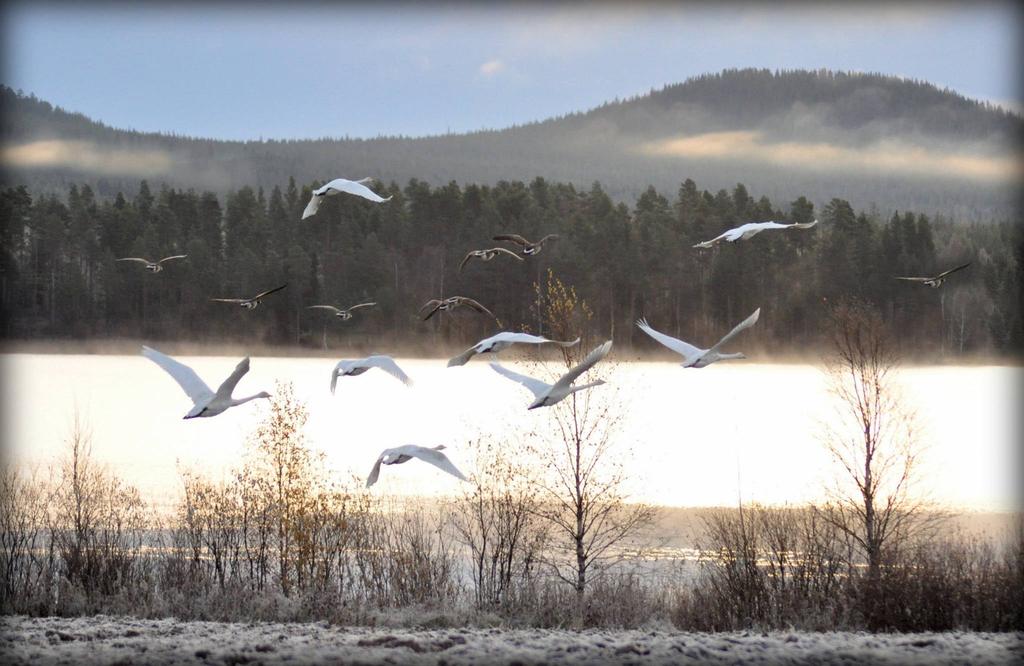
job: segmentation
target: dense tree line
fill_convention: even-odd
[[[671,197],[648,187],[632,208],[614,201],[597,182],[588,191],[538,178],[530,182],[430,186],[423,181],[376,186],[394,199],[378,205],[350,196],[329,197],[314,218],[299,221],[311,189],[290,182],[269,192],[245,186],[222,199],[214,194],[139,184],[137,196],[100,199],[88,185],[70,186],[66,197],[32,194],[23,186],[0,192],[0,286],[4,339],[141,337],[148,340],[237,341],[310,346],[391,344],[460,345],[495,331],[487,317],[458,313],[422,322],[416,311],[427,299],[457,294],[479,299],[501,319],[503,328],[541,330],[534,286],[550,270],[578,290],[594,310],[594,331],[613,335],[620,347],[656,348],[632,323],[643,315],[658,329],[699,344],[711,342],[759,306],[762,321],[746,335],[745,346],[773,351],[796,351],[818,344],[828,305],[846,294],[876,303],[889,327],[911,352],[1010,352],[1024,347],[1020,307],[1022,251],[1020,227],[1012,224],[962,224],[905,211],[883,218],[836,198],[819,211],[803,196],[781,208],[765,197],[754,198],[741,183],[730,191],[709,192],[687,179]],[[561,238],[524,263],[501,259],[458,267],[466,251],[495,245],[492,235],[509,230],[530,238],[558,232]],[[750,240],[701,251],[690,246],[751,219],[807,222],[815,217],[821,224],[808,231],[766,232]],[[317,303],[350,304],[369,298],[380,304],[345,323],[305,307]],[[892,279],[896,275],[929,275],[969,260],[971,267],[937,290]],[[283,283],[289,287],[252,312],[208,301],[212,297],[247,297]],[[189,255],[154,275],[117,257],[136,256],[154,259],[177,253]]]

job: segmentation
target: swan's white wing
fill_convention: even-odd
[[[555,386],[568,386],[584,373],[605,357],[609,352],[612,346],[612,341],[608,340],[590,352],[584,360],[566,373],[556,382]]]
[[[478,344],[468,349],[462,353],[454,357],[447,362],[447,367],[453,367],[465,365],[470,359],[478,353],[477,348]]]
[[[709,248],[721,241],[728,238],[730,233],[736,230],[731,229],[710,240],[701,242],[692,246],[695,248]],[[729,238],[729,240],[734,240],[733,238]]]
[[[737,325],[727,334],[713,346],[708,351],[716,350],[727,343],[731,339],[740,332],[752,326],[758,321],[760,310],[758,307],[750,316]]]
[[[379,475],[381,465],[384,458],[393,450],[389,449],[383,452],[377,459],[366,481],[366,487],[369,488],[377,482]]]
[[[414,457],[429,463],[450,474],[464,481],[468,480],[451,462],[443,452],[434,448],[430,448],[414,445],[405,445],[388,450],[390,453]]]
[[[246,357],[238,364],[230,376],[224,380],[217,390],[216,397],[226,401],[230,399],[235,387],[242,377],[249,371],[250,361],[249,357]]]
[[[688,343],[660,332],[650,327],[645,319],[641,319],[636,322],[637,326],[648,335],[661,344],[681,355],[687,360],[697,358],[704,354],[705,350],[700,349]]]
[[[534,344],[553,343],[565,347],[569,347],[579,343],[579,338],[573,341],[566,342],[551,340],[540,336],[519,332],[502,332],[492,337],[491,340],[515,343]]]
[[[146,259],[137,257],[127,257],[123,258],[119,258],[115,261],[130,261],[139,262],[149,265],[150,261]]]
[[[578,343],[580,339],[570,342],[555,341],[525,333],[507,332],[500,332],[479,342],[461,354],[449,360],[448,367],[461,366],[467,362],[483,348],[487,345],[501,342],[510,344],[515,343],[537,344],[552,343],[567,347]]]
[[[184,254],[174,255],[162,258],[156,263],[161,264],[166,261],[177,259],[185,258],[188,256]]]
[[[359,364],[365,367],[377,367],[387,372],[401,381],[409,387],[413,382],[391,357],[383,355],[375,355],[363,359]]]
[[[352,306],[348,308],[349,311],[360,308],[370,306],[374,306],[378,303],[374,302],[366,302],[368,303],[363,303],[355,305]]]
[[[735,242],[743,239],[747,239],[757,234],[768,227],[764,225],[775,224],[774,222],[767,222],[765,223],[748,223],[727,231],[725,234],[727,242]]]
[[[142,346],[142,354],[165,370],[178,383],[194,404],[204,404],[208,402],[214,397],[214,393],[199,377],[191,368],[149,347]]]
[[[314,215],[317,213],[320,203],[321,197],[314,193],[303,212],[301,219],[305,219]]]
[[[533,393],[536,398],[539,398],[545,394],[551,389],[551,385],[537,379],[511,371],[497,363],[492,363],[489,364],[493,370],[506,377],[526,387]]]
[[[391,197],[384,198],[375,193],[360,182],[340,178],[331,181],[319,189],[315,191],[315,194],[328,194],[331,189],[337,192],[342,192],[358,196],[379,203],[389,201]]]
[[[349,365],[351,362],[343,360],[338,362],[332,372],[331,383],[330,387],[332,395],[335,393],[338,377],[349,369]]]

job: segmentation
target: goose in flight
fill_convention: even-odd
[[[152,273],[157,273],[163,270],[162,263],[170,260],[186,258],[188,255],[183,254],[179,255],[174,255],[166,257],[154,262],[144,258],[136,257],[117,258],[116,261],[131,261],[144,264],[146,270]]]
[[[356,309],[369,306],[375,306],[376,302],[368,302],[352,306],[346,309],[341,309],[331,305],[318,305],[308,306],[307,309],[324,309],[333,312],[335,316],[339,318],[343,321],[346,321],[352,318],[351,312]]]
[[[534,243],[517,234],[501,234],[493,237],[493,240],[499,240],[510,241],[522,246],[522,254],[528,256],[538,254],[546,241],[559,239],[559,235],[555,234],[550,234],[545,236],[538,241]]]
[[[695,244],[693,248],[709,248],[723,240],[733,242],[750,238],[764,230],[783,229],[806,229],[817,225],[818,219],[808,223],[801,223],[783,224],[772,221],[762,222],[751,222],[728,230],[713,239]]]
[[[969,262],[939,274],[939,275],[932,277],[896,277],[896,279],[911,281],[923,284],[935,288],[940,287],[949,275],[970,266]]]
[[[507,255],[519,261],[523,261],[523,259],[513,252],[504,248],[498,247],[488,249],[474,250],[466,254],[459,267],[460,273],[467,263],[473,258],[477,258],[485,262],[490,260],[502,253]]]
[[[750,315],[750,316],[735,327],[712,347],[708,349],[701,349],[683,341],[660,332],[650,327],[645,319],[637,320],[637,326],[648,335],[660,343],[684,357],[683,367],[703,368],[719,360],[732,359],[742,359],[747,357],[742,353],[722,353],[717,350],[740,332],[753,325],[759,320],[760,307]]]
[[[231,408],[258,398],[271,398],[270,393],[263,392],[247,397],[238,399],[232,398],[232,392],[242,377],[249,371],[250,360],[248,356],[240,362],[230,376],[221,383],[216,392],[212,391],[191,368],[149,347],[142,346],[142,354],[157,364],[175,380],[193,402],[195,406],[182,418],[187,419],[202,417],[213,417]]]
[[[331,391],[334,395],[339,376],[354,376],[362,374],[373,368],[379,368],[387,372],[401,381],[407,386],[411,386],[413,382],[389,355],[372,355],[362,359],[339,361],[332,372],[331,381]]]
[[[476,311],[491,316],[500,326],[500,322],[494,314],[474,299],[461,296],[455,296],[443,299],[432,299],[427,302],[420,308],[420,312],[430,307],[430,310],[423,319],[425,321],[431,318],[436,312],[450,310],[462,306],[467,306]]]
[[[441,451],[446,448],[443,444],[430,448],[413,445],[406,445],[383,450],[375,463],[366,481],[366,487],[368,488],[375,484],[378,479],[381,465],[387,465],[402,464],[414,458],[419,459],[434,465],[440,469],[464,481],[469,481],[451,462]]]
[[[254,309],[259,306],[262,299],[269,295],[285,288],[287,283],[276,288],[262,292],[251,298],[247,299],[237,299],[213,298],[209,299],[214,302],[220,302],[236,304],[247,309]]]
[[[502,332],[481,341],[461,354],[448,361],[448,367],[461,366],[468,362],[474,355],[479,354],[500,352],[516,343],[535,344],[552,343],[567,348],[579,344],[580,338],[567,342],[551,340],[542,337],[524,333]]]
[[[365,178],[355,181],[339,178],[333,180],[313,191],[311,199],[304,210],[301,219],[305,219],[316,214],[322,199],[326,196],[332,196],[342,193],[346,193],[362,197],[371,201],[379,203],[389,201],[392,197],[383,198],[378,195],[368,188],[365,183],[371,182],[372,178]]]
[[[582,362],[568,371],[552,385],[537,379],[511,371],[496,363],[490,363],[492,369],[502,375],[524,386],[532,392],[536,399],[527,409],[533,409],[544,406],[551,406],[561,401],[573,393],[604,384],[603,379],[579,386],[572,386],[572,382],[606,356],[611,348],[613,341],[609,340],[593,350],[588,355]]]

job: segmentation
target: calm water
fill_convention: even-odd
[[[746,502],[797,503],[821,497],[821,487],[835,472],[821,445],[822,423],[829,420],[833,409],[820,369],[809,365],[762,365],[741,361],[695,370],[668,363],[627,362],[616,366],[602,390],[615,399],[624,416],[616,438],[630,474],[630,492],[635,498],[669,506],[734,505],[739,491]],[[171,378],[142,356],[12,354],[0,356],[5,382],[4,459],[46,474],[47,464],[61,454],[76,407],[93,432],[93,454],[152,499],[164,501],[180,493],[179,468],[194,468],[218,479],[239,462],[246,437],[266,410],[266,401],[256,401],[209,419],[181,420],[192,404]],[[255,357],[235,395],[274,389],[275,380],[293,382],[297,396],[310,406],[307,441],[324,454],[337,475],[364,477],[382,448],[408,443],[448,445],[451,459],[468,474],[475,460],[468,442],[476,438],[516,439],[518,431],[549,431],[554,425],[547,409],[526,411],[531,395],[478,360],[462,368],[446,368],[443,360],[399,360],[416,385],[409,389],[380,371],[340,379],[336,396],[328,391],[333,360]],[[1016,508],[1019,497],[1015,389],[1024,377],[1019,367],[908,367],[900,376],[906,399],[917,411],[927,445],[921,486],[940,501],[962,508],[1004,510]],[[413,463],[383,469],[379,491],[419,494],[452,493],[460,482],[427,465]],[[214,388],[230,373],[239,358],[183,357]],[[521,371],[528,371],[506,352],[502,362]]]

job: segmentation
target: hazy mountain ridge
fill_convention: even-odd
[[[435,185],[450,181],[487,183],[543,177],[587,186],[597,179],[617,199],[631,200],[649,185],[670,193],[688,176],[713,188],[732,188],[738,181],[779,201],[803,195],[820,202],[839,196],[858,206],[918,210],[972,219],[1007,217],[1013,212],[1019,179],[1019,143],[1024,123],[1018,115],[925,83],[881,75],[801,71],[731,70],[693,78],[638,97],[608,103],[592,110],[499,130],[409,138],[225,141],[115,129],[4,87],[1,92],[4,111],[0,128],[4,149],[5,183],[27,184],[34,190],[63,192],[70,182],[92,181],[101,196],[134,191],[141,177],[175,186],[223,192],[246,185],[269,187],[285,183],[290,175],[302,184],[338,176],[378,178],[402,183],[414,177]]]

